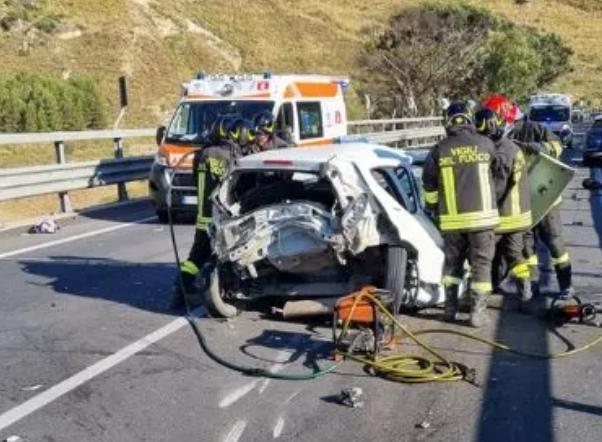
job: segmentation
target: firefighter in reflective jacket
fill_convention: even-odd
[[[184,295],[195,292],[194,283],[203,265],[211,257],[210,239],[207,230],[212,218],[212,203],[210,197],[213,191],[227,174],[233,161],[241,155],[240,147],[236,142],[238,136],[237,129],[232,120],[221,118],[214,124],[213,135],[213,144],[203,148],[196,152],[193,162],[193,168],[197,190],[198,208],[194,241],[187,260],[183,261],[180,267],[182,287],[178,277],[171,303],[172,308],[178,307],[184,300]]]
[[[495,162],[495,146],[491,140],[478,134],[473,123],[473,116],[464,102],[454,102],[448,108],[446,114],[446,125],[447,137],[435,146],[426,159],[423,174],[423,183],[427,208],[433,213],[442,232],[445,244],[445,257],[443,283],[446,292],[445,311],[445,320],[452,321],[457,320],[459,288],[463,277],[465,259],[470,262],[472,279],[470,288],[471,302],[470,324],[478,328],[489,320],[486,311],[487,299],[491,292],[491,265],[495,244],[494,230],[499,222],[492,168]]]
[[[534,229],[525,235],[525,243],[524,254],[530,266],[531,272],[531,278],[534,294],[539,292],[538,284],[539,280],[538,259],[535,244],[536,240],[540,241],[549,249],[551,256],[551,261],[554,266],[560,291],[559,296],[563,298],[570,298],[575,294],[572,285],[572,266],[569,254],[564,241],[560,208],[562,200],[560,196],[552,208]],[[555,158],[560,158],[563,148],[559,138],[548,129],[535,122],[524,120],[518,122],[510,135],[515,142],[528,154],[536,154],[543,152]]]
[[[494,177],[496,181],[496,189],[500,223],[496,229],[496,251],[493,263],[493,281],[499,283],[501,278],[496,278],[496,272],[503,258],[507,264],[509,271],[516,283],[519,297],[523,306],[530,301],[532,297],[529,266],[523,255],[524,244],[523,240],[525,232],[529,231],[532,223],[530,194],[525,156],[520,148],[506,136],[506,129],[514,122],[514,118],[508,113],[508,107],[498,106],[495,100],[486,100],[475,116],[475,122],[478,132],[492,139],[496,147],[496,163]]]

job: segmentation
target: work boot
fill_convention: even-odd
[[[452,285],[445,288],[445,292],[446,296],[445,300],[444,319],[447,322],[453,322],[457,321],[459,303],[458,299],[459,285]]]
[[[556,271],[557,279],[559,287],[559,298],[564,299],[569,299],[575,296],[574,290],[572,286],[572,266],[569,264],[561,267],[557,266]]]
[[[517,289],[517,293],[521,302],[525,303],[530,301],[533,296],[531,285],[531,281],[528,279],[518,279],[518,277],[515,281]]]
[[[490,293],[471,291],[471,300],[472,300],[470,316],[470,324],[472,327],[479,328],[484,326],[489,323],[489,317],[487,311],[487,300]]]
[[[520,279],[516,278],[515,281],[520,304],[519,305],[519,310],[524,313],[531,314],[531,302],[533,295],[531,288],[531,283],[529,279]]]

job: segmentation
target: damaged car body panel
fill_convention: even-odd
[[[383,269],[386,265],[386,248],[403,247],[408,253],[407,273],[408,289],[414,292],[407,298],[414,308],[443,302],[440,284],[443,261],[440,236],[432,223],[423,212],[417,187],[410,169],[411,160],[401,152],[385,147],[359,143],[306,149],[286,149],[261,153],[240,159],[229,176],[216,191],[214,221],[211,231],[213,249],[219,263],[228,266],[236,273],[237,285],[249,284],[266,292],[278,291],[273,287],[294,287],[285,294],[300,294],[320,291],[319,287],[334,287],[338,284],[339,290],[321,295],[337,295],[362,283],[378,283],[383,280]],[[237,287],[239,297],[246,289]]]

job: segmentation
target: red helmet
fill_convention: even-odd
[[[501,119],[508,125],[513,125],[518,115],[518,108],[516,104],[506,97],[501,95],[493,95],[488,98],[483,102],[482,107],[489,109],[498,114]]]

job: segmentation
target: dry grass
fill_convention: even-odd
[[[108,108],[116,116],[116,78],[125,73],[130,78],[131,108],[125,124],[132,126],[157,124],[166,116],[177,98],[180,83],[198,70],[215,71],[231,71],[237,68],[246,71],[270,69],[281,72],[353,73],[357,68],[355,58],[361,42],[361,30],[372,23],[384,21],[394,10],[419,4],[420,0],[256,0],[251,4],[245,0],[175,0],[168,2],[153,0],[58,0],[52,2],[52,11],[63,15],[67,24],[79,26],[84,33],[81,37],[69,40],[54,39],[39,45],[27,56],[17,55],[22,36],[0,35],[0,48],[3,54],[3,70],[31,70],[72,74],[83,73],[97,75],[104,91]],[[575,50],[575,72],[558,81],[554,87],[581,95],[594,94],[602,98],[602,77],[598,74],[601,68],[602,2],[590,0],[534,0],[523,6],[516,5],[514,0],[468,0],[475,4],[483,5],[516,22],[531,25],[543,30],[552,30],[563,35]],[[215,39],[190,31],[188,21],[211,33]],[[241,66],[232,65],[238,57]]]

